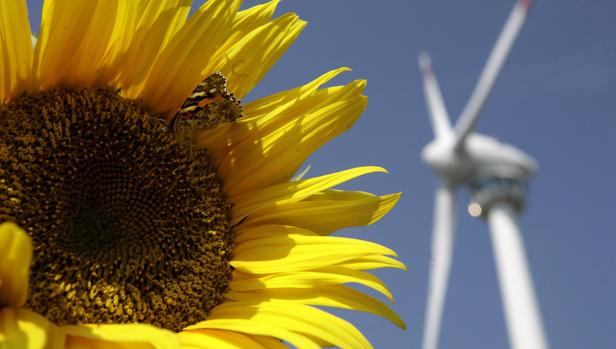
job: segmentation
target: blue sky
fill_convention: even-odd
[[[613,256],[616,245],[616,181],[616,141],[616,25],[613,20],[616,4],[612,0],[537,1],[479,122],[478,131],[511,143],[535,157],[541,168],[531,182],[527,209],[520,220],[551,348],[616,348],[616,281]],[[345,234],[376,241],[395,248],[410,272],[382,271],[377,274],[391,287],[397,302],[394,306],[410,327],[405,332],[375,316],[339,312],[358,325],[377,348],[420,348],[423,325],[431,233],[433,197],[436,178],[420,160],[420,151],[432,138],[416,63],[416,53],[423,48],[429,49],[450,115],[459,114],[514,1],[464,0],[391,0],[386,2],[338,0],[284,0],[277,14],[294,11],[310,23],[298,41],[247,98],[251,99],[299,85],[335,67],[348,66],[354,69],[336,80],[339,84],[359,78],[368,80],[369,107],[355,127],[317,152],[309,161],[313,176],[357,166],[376,164],[388,168],[391,174],[370,176],[354,181],[344,187],[381,193],[405,192],[398,206],[376,226],[347,230]],[[460,190],[456,248],[442,330],[441,348],[508,348],[508,344],[487,225],[465,214],[469,193]],[[38,28],[40,1],[28,1],[33,28]]]

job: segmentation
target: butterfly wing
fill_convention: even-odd
[[[172,120],[171,129],[178,130],[178,128],[207,129],[223,123],[234,121],[242,116],[242,107],[240,103],[227,89],[226,79],[224,75],[218,71],[205,78],[201,83],[200,82],[197,86],[184,102]]]

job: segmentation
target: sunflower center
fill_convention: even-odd
[[[205,319],[210,309],[222,302],[232,271],[229,260],[233,245],[230,230],[230,205],[224,193],[214,165],[205,150],[198,150],[177,141],[175,137],[165,130],[165,125],[138,103],[124,100],[114,91],[107,89],[55,89],[43,93],[23,96],[0,107],[0,221],[14,221],[26,229],[32,238],[34,251],[27,308],[37,311],[59,324],[142,322],[176,330]]]

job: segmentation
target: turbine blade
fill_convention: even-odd
[[[454,235],[454,206],[455,202],[453,189],[450,185],[443,183],[438,188],[436,192],[432,247],[431,265],[428,296],[422,349],[437,349],[440,327],[447,290],[449,274],[453,255]]]
[[[518,0],[502,30],[491,53],[490,54],[473,92],[460,117],[455,127],[457,137],[455,147],[459,149],[468,135],[473,129],[485,104],[487,98],[493,88],[495,82],[501,71],[505,61],[524,22],[533,0]]]
[[[444,102],[436,78],[432,69],[431,59],[427,51],[421,51],[418,56],[418,60],[423,82],[424,93],[426,100],[434,133],[436,138],[451,135],[452,129]]]

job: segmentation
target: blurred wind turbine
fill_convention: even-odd
[[[436,191],[430,278],[423,342],[423,349],[436,349],[453,252],[454,234],[454,190],[461,185],[469,185],[473,193],[472,203],[467,207],[471,216],[483,216],[489,224],[508,331],[510,344],[513,349],[544,349],[548,347],[520,232],[516,224],[516,215],[523,207],[527,179],[537,170],[537,162],[528,155],[510,145],[502,143],[494,138],[472,132],[481,112],[525,19],[532,0],[519,0],[514,7],[492,51],[473,91],[454,128],[452,128],[427,52],[419,53],[419,63],[423,78],[424,91],[435,136],[434,140],[425,147],[422,154],[423,160],[440,176],[440,184]]]

